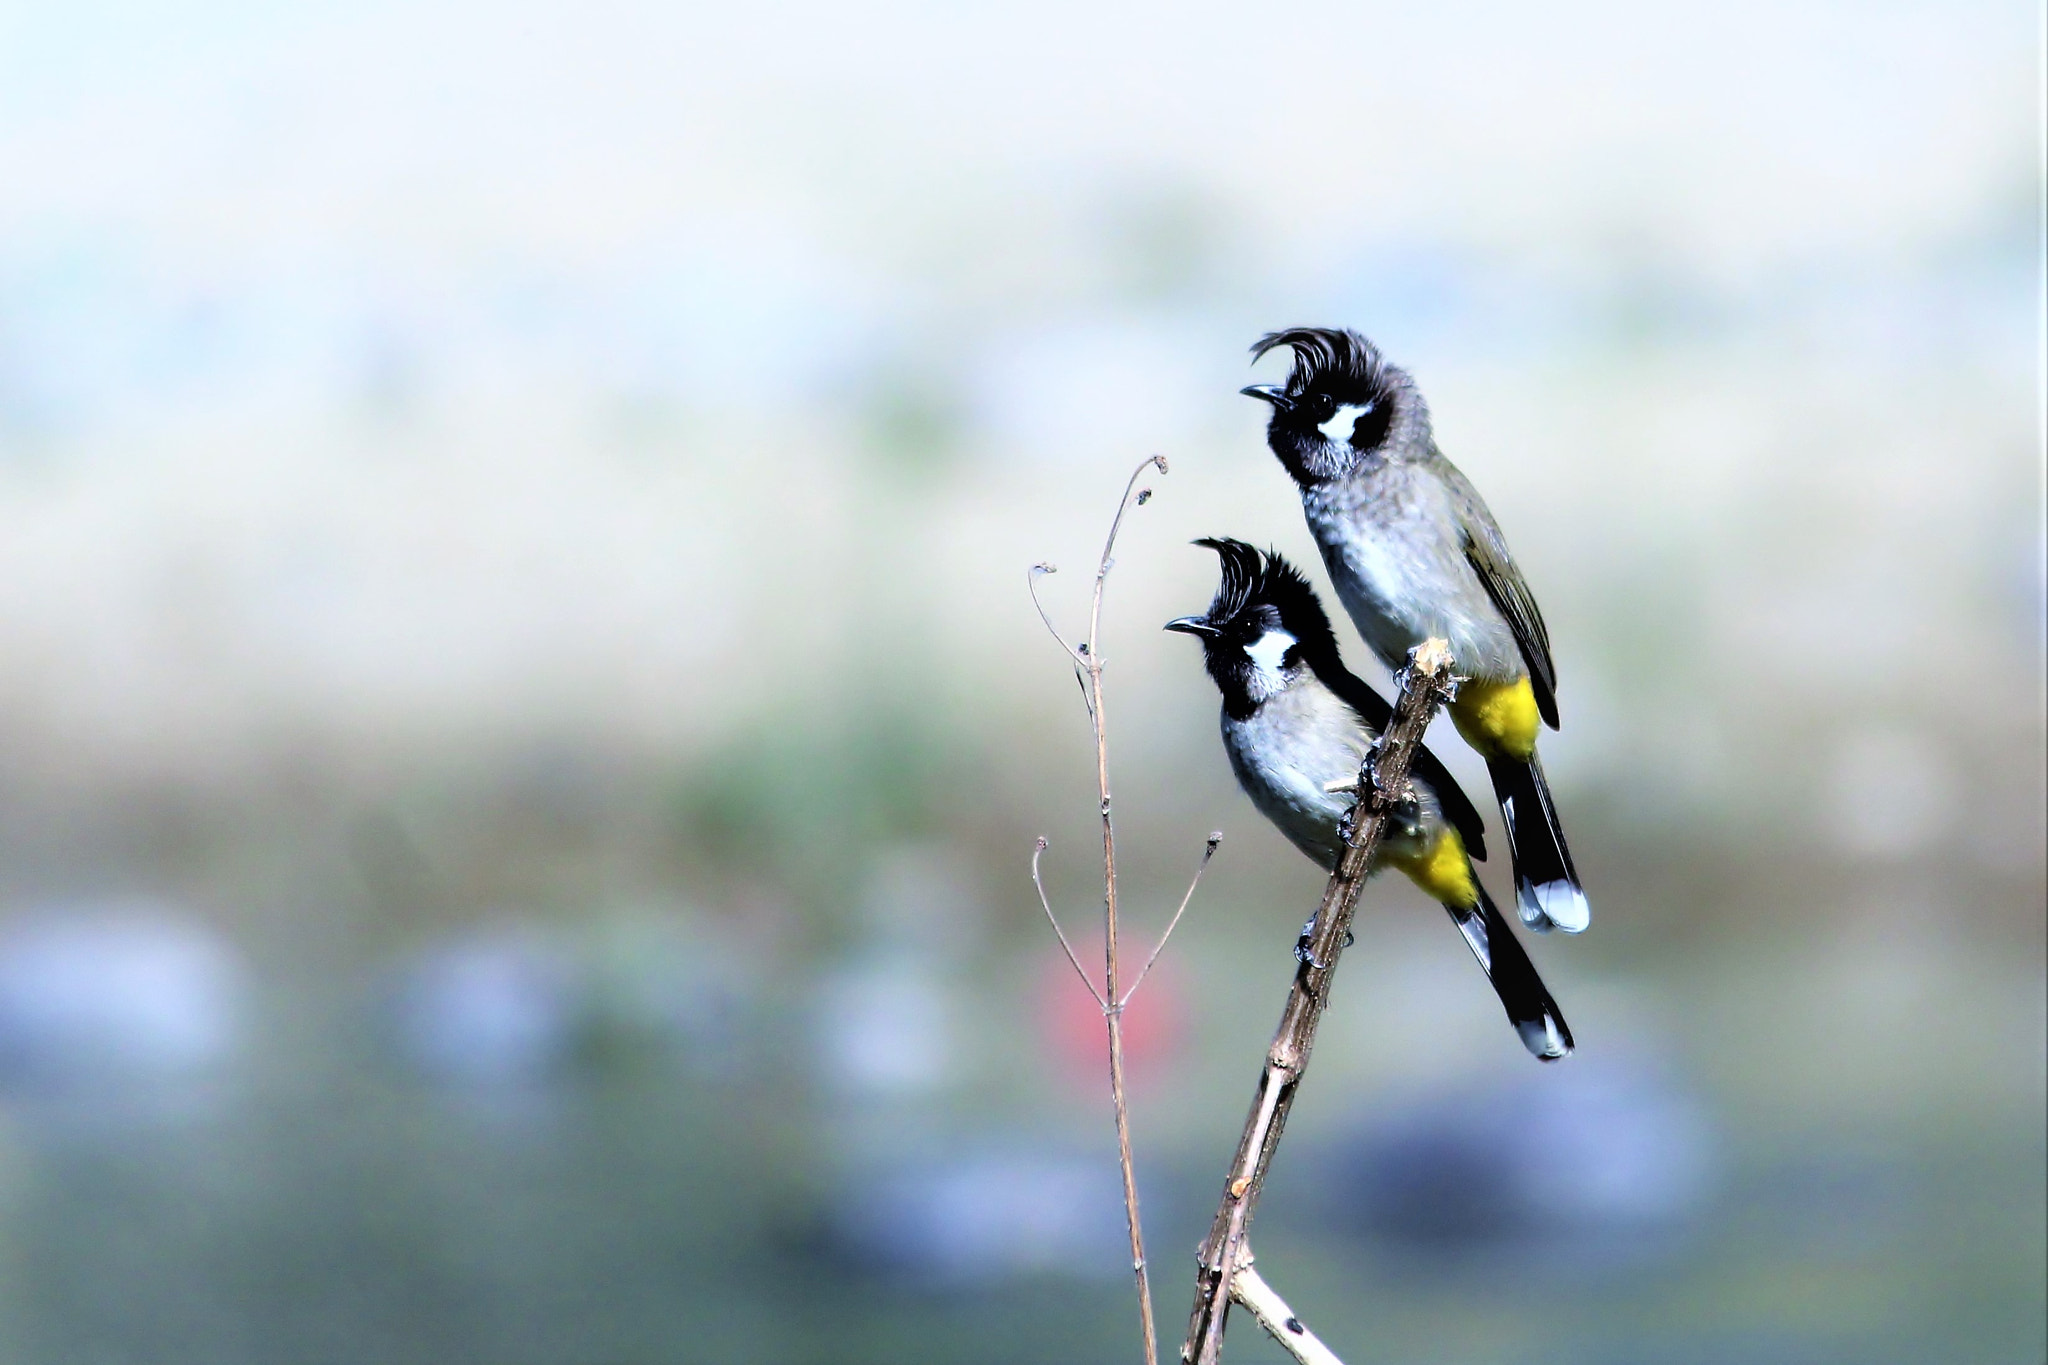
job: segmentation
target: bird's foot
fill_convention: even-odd
[[[1315,957],[1312,947],[1317,917],[1313,916],[1302,927],[1294,949],[1294,956],[1298,962],[1318,971],[1328,970],[1329,965]],[[1349,948],[1355,941],[1355,935],[1347,929],[1344,947]]]

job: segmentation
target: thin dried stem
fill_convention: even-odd
[[[1157,1365],[1156,1329],[1143,1239],[1130,1136],[1123,1054],[1123,1009],[1119,978],[1118,888],[1110,782],[1107,763],[1107,728],[1099,634],[1102,601],[1116,541],[1125,514],[1132,505],[1149,499],[1149,489],[1135,492],[1138,480],[1149,466],[1166,473],[1166,460],[1156,455],[1141,463],[1131,474],[1106,538],[1092,592],[1089,633],[1085,651],[1097,761],[1099,806],[1102,836],[1105,892],[1104,902],[1105,998],[1115,1003],[1106,1010],[1111,1089],[1132,1261],[1140,1305],[1146,1365]]]
[[[1064,638],[1051,620],[1038,594],[1037,586],[1040,576],[1057,573],[1057,567],[1044,561],[1031,567],[1027,574],[1027,590],[1042,622],[1050,635],[1074,661],[1078,667],[1086,667],[1086,657]]]
[[[1149,500],[1150,489],[1138,489],[1138,480],[1149,467],[1167,473],[1167,461],[1156,454],[1143,461],[1130,475],[1107,535],[1091,594],[1087,642],[1071,646],[1053,625],[1036,591],[1039,576],[1055,571],[1050,564],[1035,565],[1028,577],[1033,603],[1047,629],[1076,664],[1095,740],[1104,874],[1104,983],[1099,992],[1058,927],[1038,873],[1038,861],[1047,844],[1041,837],[1033,854],[1033,878],[1050,922],[1103,1012],[1107,1027],[1111,1091],[1129,1239],[1139,1301],[1146,1365],[1158,1365],[1157,1338],[1137,1193],[1129,1125],[1123,1051],[1123,1010],[1128,997],[1120,992],[1118,887],[1107,751],[1107,731],[1099,634],[1105,583],[1114,562],[1113,551],[1126,511]]]
[[[1040,835],[1036,840],[1031,862],[1031,876],[1046,916],[1069,960],[1087,990],[1105,1012],[1109,1009],[1108,1002],[1094,984],[1056,918],[1043,885],[1040,869],[1041,856],[1049,846],[1049,839]]]
[[[1166,945],[1188,907],[1204,873],[1223,837],[1219,830],[1211,834],[1206,842],[1204,852],[1182,901],[1163,932],[1157,944],[1138,975],[1119,1003],[1127,1007]]]
[[[1092,659],[1096,654],[1101,606],[1106,578],[1113,565],[1113,550],[1125,514],[1134,503],[1140,505],[1149,500],[1151,489],[1137,490],[1133,497],[1137,482],[1147,468],[1155,467],[1162,476],[1168,473],[1168,464],[1163,456],[1155,454],[1141,463],[1130,476],[1104,544],[1092,595],[1089,636],[1085,653]]]

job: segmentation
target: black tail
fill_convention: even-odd
[[[1524,923],[1540,933],[1554,928],[1570,933],[1582,932],[1590,922],[1590,909],[1571,858],[1539,761],[1534,756],[1526,763],[1506,758],[1490,758],[1487,765],[1507,826],[1514,867],[1519,915]]]
[[[1522,946],[1484,890],[1475,883],[1479,900],[1469,907],[1444,905],[1492,984],[1506,1012],[1530,1053],[1542,1061],[1555,1061],[1569,1055],[1575,1045],[1569,1028]]]

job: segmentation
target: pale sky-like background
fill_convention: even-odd
[[[1011,574],[1086,524],[1117,471],[1156,447],[1210,483],[1171,496],[1239,507],[1246,488],[1245,534],[1290,531],[1286,493],[1261,464],[1241,348],[1262,329],[1310,319],[1360,325],[1420,372],[1451,452],[1478,476],[1573,637],[1576,585],[1691,548],[1695,575],[1782,500],[1812,498],[1830,551],[1699,590],[1816,598],[1810,615],[1901,639],[1851,671],[1906,667],[1960,592],[2039,602],[2037,551],[2011,523],[1968,589],[1940,579],[1981,545],[1983,506],[2030,497],[2037,314],[2034,13],[2013,5],[1743,6],[1652,14],[1635,7],[1217,10],[1041,5],[1024,14],[909,6],[652,13],[636,7],[10,6],[0,28],[0,708],[87,751],[223,741],[268,711],[305,726],[568,724],[696,734],[765,695],[804,695],[852,604],[829,563],[863,538],[862,454],[899,409],[943,429],[945,479],[906,529],[928,547],[861,586],[932,611],[946,669],[1024,658]],[[1858,605],[1861,556],[1875,572],[1937,580],[1900,608]],[[1885,547],[1934,519],[1910,570]]]

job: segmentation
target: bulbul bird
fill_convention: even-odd
[[[1241,540],[1203,539],[1221,558],[1222,582],[1206,614],[1177,618],[1165,627],[1200,638],[1208,671],[1222,694],[1221,734],[1234,774],[1254,805],[1306,855],[1333,871],[1344,850],[1343,822],[1356,800],[1355,786],[1365,755],[1393,713],[1376,691],[1345,668],[1328,618],[1308,581],[1276,552],[1264,556]],[[1483,823],[1456,781],[1427,748],[1417,749],[1411,772],[1416,801],[1391,820],[1371,869],[1396,868],[1445,907],[1489,979],[1528,1050],[1545,1062],[1570,1054],[1572,1033],[1529,959],[1475,874],[1468,849],[1484,857]]]
[[[1436,447],[1426,402],[1410,375],[1385,360],[1371,342],[1349,330],[1299,328],[1265,335],[1252,348],[1255,359],[1282,345],[1292,348],[1295,363],[1285,386],[1252,385],[1241,391],[1271,404],[1267,443],[1298,485],[1307,519],[1341,602],[1370,648],[1391,670],[1400,668],[1412,648],[1431,637],[1447,639],[1461,683],[1449,709],[1458,732],[1485,758],[1508,830],[1521,920],[1537,931],[1583,932],[1591,917],[1536,750],[1539,722],[1557,729],[1556,672],[1542,615],[1489,509],[1468,480]]]

